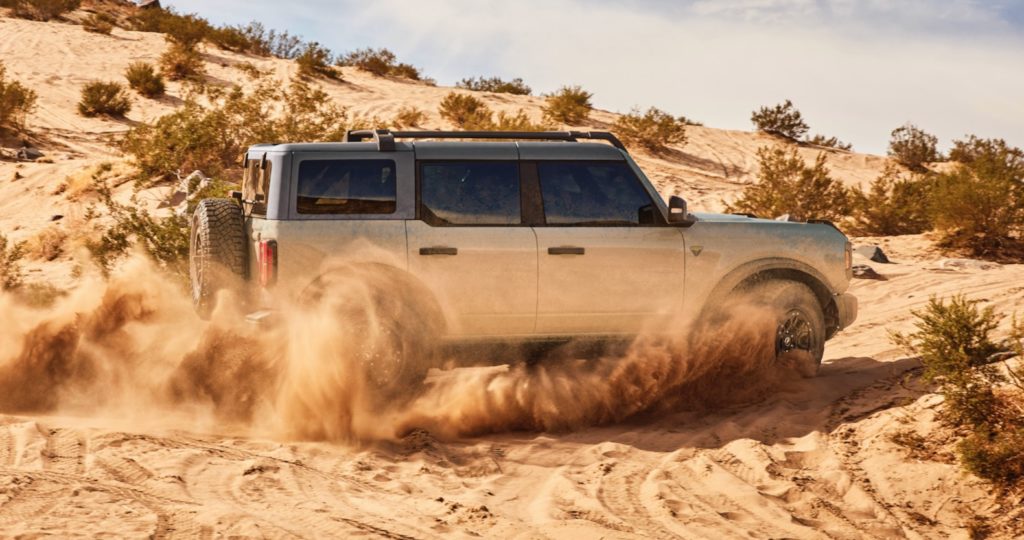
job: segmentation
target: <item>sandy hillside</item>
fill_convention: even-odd
[[[987,265],[945,259],[931,250],[926,238],[859,239],[883,245],[895,264],[874,266],[887,280],[853,282],[863,310],[857,324],[829,343],[822,372],[816,379],[784,381],[764,398],[706,410],[689,408],[570,431],[524,431],[500,427],[531,424],[525,410],[489,403],[500,414],[483,436],[459,436],[459,429],[403,432],[373,443],[296,442],[253,423],[222,423],[202,407],[113,407],[96,410],[80,402],[53,415],[0,415],[0,537],[237,537],[788,538],[968,538],[971,524],[989,523],[998,537],[1012,538],[1019,508],[1001,505],[982,482],[960,471],[934,417],[941,400],[920,381],[917,365],[890,346],[886,330],[910,328],[910,311],[932,296],[960,292],[993,303],[1001,313],[1024,312],[1024,265]],[[126,122],[83,118],[74,111],[80,85],[92,79],[121,80],[124,67],[136,60],[155,62],[166,45],[160,35],[115,30],[112,36],[92,35],[73,25],[0,18],[0,54],[11,76],[39,92],[39,111],[28,120],[49,163],[0,162],[0,230],[15,240],[32,239],[49,228],[84,228],[88,199],[77,192],[99,162],[121,159],[113,139],[135,122],[148,122],[180,105],[181,87],[171,83],[168,96],[156,102],[137,97]],[[0,295],[0,363],[25,356],[24,345],[42,337],[73,335],[90,344],[89,355],[116,381],[118,367],[102,363],[127,351],[89,336],[127,333],[149,344],[171,334],[175,346],[146,351],[178,362],[207,329],[181,308],[181,300],[164,301],[165,311],[153,314],[141,309],[111,329],[92,320],[104,316],[102,287],[85,273],[90,311],[67,311],[58,316],[14,310]],[[661,157],[637,154],[642,167],[665,195],[682,194],[697,209],[714,210],[756,177],[756,149],[775,140],[760,134],[693,126],[687,144]],[[413,104],[428,112],[427,127],[447,127],[436,114],[437,104],[450,89],[375,77],[346,68],[343,83],[323,82],[323,88],[354,114],[389,118],[403,105]],[[284,82],[295,72],[292,63],[207,49],[208,72],[213,84],[253,84],[235,65],[248,61]],[[829,151],[829,167],[847,184],[860,185],[878,175],[887,160],[879,156]],[[28,279],[72,288],[83,255],[73,247],[53,261],[30,261]],[[510,378],[486,368],[463,378],[467,395],[510,390],[492,384]],[[497,111],[524,108],[539,119],[541,98],[483,94]],[[436,417],[455,424],[480,412],[463,402]],[[930,438],[928,448],[914,451],[894,442],[916,434]],[[0,388],[9,393],[19,373],[0,365]],[[591,128],[607,128],[615,119],[613,113],[597,111]],[[156,286],[138,293],[142,305],[168,292]],[[802,155],[812,160],[819,150],[801,148]],[[527,378],[513,392],[542,381]],[[569,384],[564,393],[593,390]],[[48,361],[62,366],[59,350]],[[721,393],[745,390],[724,385]]]

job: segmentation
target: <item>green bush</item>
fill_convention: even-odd
[[[298,66],[298,73],[300,77],[312,78],[318,76],[323,76],[332,79],[340,79],[339,74],[331,65],[331,52],[314,41],[306,45],[303,51],[295,60]]]
[[[6,79],[6,67],[0,61],[0,133],[6,130],[23,131],[26,125],[26,118],[35,108],[37,97],[35,92],[16,81]]]
[[[41,21],[48,21],[79,8],[81,4],[81,0],[14,0],[7,3],[12,9],[12,14],[17,17]]]
[[[456,84],[456,87],[474,91],[482,91],[496,93],[505,93],[517,95],[532,95],[532,90],[529,86],[525,84],[521,78],[516,78],[509,81],[505,81],[498,77],[464,78]]]
[[[481,100],[471,95],[459,93],[453,91],[446,95],[439,107],[439,112],[442,118],[446,119],[459,128],[470,130],[484,130],[489,129],[493,126],[492,113],[489,107]]]
[[[111,34],[116,21],[112,16],[106,13],[93,13],[82,22],[83,29],[89,32],[107,35]]]
[[[99,115],[122,116],[131,110],[130,96],[124,86],[115,82],[108,82],[96,81],[85,85],[82,90],[78,110],[81,115],[88,117],[94,117]]]
[[[553,127],[543,122],[534,122],[528,114],[523,110],[519,110],[515,114],[507,113],[502,111],[497,114],[496,120],[492,121],[489,128],[498,131],[524,131],[528,132],[547,131],[552,130]]]
[[[928,201],[934,182],[930,177],[924,176],[905,177],[895,165],[889,165],[871,184],[867,193],[857,187],[852,190],[852,204],[853,218],[851,224],[851,232],[861,235],[884,236],[922,233],[931,228],[931,218],[928,205]]]
[[[386,48],[375,49],[371,48],[365,48],[350,52],[338,60],[338,65],[358,68],[378,76],[392,76],[416,80],[430,80],[424,78],[418,68],[406,63],[399,63],[395,54]]]
[[[630,113],[619,116],[613,128],[614,132],[627,144],[635,144],[653,152],[661,152],[671,145],[681,145],[686,143],[686,124],[684,118],[677,118],[655,107],[652,107],[642,114],[638,109],[633,109]]]
[[[130,87],[146,97],[152,98],[162,96],[165,92],[165,83],[162,76],[153,65],[145,62],[134,62],[126,69],[125,76],[129,83]]]
[[[18,288],[22,284],[23,276],[23,271],[21,265],[21,261],[24,256],[24,248],[23,243],[10,244],[7,237],[0,233],[0,290],[10,290]]]
[[[751,120],[757,130],[781,136],[793,140],[798,140],[806,134],[809,128],[799,112],[788,98],[784,103],[769,107],[762,107],[752,113]]]
[[[395,127],[401,128],[408,127],[419,127],[426,119],[426,113],[414,106],[403,106],[398,111],[392,123]]]
[[[995,354],[1001,350],[990,338],[1000,319],[990,306],[979,310],[979,303],[958,294],[947,302],[933,297],[922,311],[914,311],[916,330],[911,334],[891,333],[893,342],[919,357],[925,369],[925,378],[940,385],[939,390],[944,397],[941,415],[943,422],[967,434],[957,447],[963,466],[978,476],[1007,487],[1017,484],[1024,478],[1024,417],[1020,414],[1024,403],[1024,374],[1019,367],[1006,366],[1006,375],[992,363]],[[1012,347],[1017,354],[1024,353],[1024,327],[1014,320],[1011,335]],[[1008,382],[1012,384],[1010,390],[999,385]]]
[[[564,86],[555,92],[545,95],[546,102],[543,108],[545,118],[551,122],[572,125],[578,125],[587,120],[593,107],[590,101],[594,94],[584,90],[579,86]]]
[[[132,245],[140,245],[148,255],[172,275],[185,282],[189,275],[188,262],[190,234],[190,217],[195,205],[204,198],[226,196],[230,185],[215,181],[191,197],[185,213],[173,214],[162,218],[153,215],[139,204],[134,195],[129,205],[114,201],[110,187],[100,182],[96,188],[106,212],[115,223],[103,232],[99,238],[87,242],[86,247],[104,274],[109,274],[110,270],[126,255]]]
[[[172,11],[162,10],[143,10],[151,11],[159,16],[158,31],[165,34],[168,41],[187,49],[194,49],[211,34],[212,28],[208,21],[194,14],[178,15]]]
[[[852,151],[852,144],[843,142],[834,137],[827,137],[817,133],[816,135],[805,139],[805,142],[814,145],[848,151]]]
[[[162,71],[169,79],[174,81],[196,79],[200,77],[204,72],[204,63],[201,56],[197,50],[177,43],[172,43],[168,49],[163,53],[160,59],[161,67]]]
[[[892,131],[888,149],[888,155],[894,158],[901,164],[914,171],[921,172],[927,172],[925,164],[943,160],[937,149],[937,138],[912,124],[908,123],[903,126],[897,128]]]
[[[958,162],[951,170],[937,175],[930,205],[935,228],[941,233],[940,245],[947,248],[965,250],[974,256],[999,259],[1003,258],[1020,259],[1024,254],[1022,239],[1024,235],[1024,152],[997,139],[979,139],[973,136],[966,140],[955,142],[952,154]]]
[[[823,219],[838,221],[848,215],[850,207],[850,194],[845,187],[830,176],[826,164],[825,152],[819,153],[814,165],[808,167],[794,148],[789,152],[781,148],[764,147],[758,150],[759,166],[759,181],[745,187],[740,197],[734,203],[726,205],[728,211],[754,214],[767,217],[775,217],[785,214],[796,220]]]
[[[297,80],[283,90],[274,82],[264,82],[248,94],[237,88],[226,94],[210,97],[210,104],[201,104],[189,97],[181,108],[160,118],[151,125],[141,125],[129,131],[122,142],[122,149],[134,158],[143,178],[150,180],[173,178],[178,171],[188,172],[199,170],[211,177],[222,177],[239,168],[238,156],[251,144],[272,141],[321,141],[340,140],[346,132],[348,121],[346,111],[334,104],[326,93]]]

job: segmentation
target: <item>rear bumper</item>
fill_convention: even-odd
[[[835,296],[835,300],[837,311],[838,329],[845,329],[854,323],[858,314],[858,299],[850,293],[840,294]]]

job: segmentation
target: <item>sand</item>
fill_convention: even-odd
[[[71,410],[45,414],[0,416],[0,537],[246,537],[777,538],[968,538],[971,524],[990,523],[999,537],[1016,537],[1012,520],[1021,510],[998,499],[983,482],[961,471],[952,455],[953,443],[935,420],[941,399],[919,379],[918,363],[891,346],[886,331],[911,328],[911,312],[933,295],[967,294],[1007,314],[1024,310],[1024,265],[951,265],[921,236],[855,240],[883,245],[894,264],[872,264],[887,280],[854,282],[853,291],[861,300],[860,320],[829,343],[819,377],[787,380],[763,399],[706,410],[678,410],[568,431],[501,432],[469,437],[450,437],[419,430],[388,439],[358,442],[300,442],[184,411],[116,410],[101,414]],[[92,35],[73,25],[0,19],[0,52],[10,75],[40,92],[40,109],[29,121],[51,163],[18,164],[0,160],[0,230],[15,240],[29,239],[49,227],[81,228],[89,196],[60,192],[58,186],[101,161],[121,159],[110,138],[137,122],[152,120],[177,106],[182,88],[171,83],[168,97],[156,102],[137,97],[126,121],[81,118],[74,112],[79,84],[92,79],[120,80],[123,67],[135,60],[155,61],[165,46],[161,36],[117,30],[110,36]],[[638,153],[639,162],[664,195],[683,194],[695,209],[715,210],[757,176],[756,148],[777,141],[763,134],[692,126],[687,144],[659,157]],[[388,117],[402,105],[415,104],[429,113],[425,128],[447,127],[436,114],[436,105],[450,89],[380,78],[346,68],[343,83],[323,82],[324,90],[355,113]],[[216,81],[252,84],[233,64],[247,61],[284,79],[294,73],[292,63],[208,49],[208,74]],[[70,249],[54,261],[29,261],[29,279],[68,288],[91,281],[72,271],[86,260],[80,250]],[[876,176],[887,162],[883,157],[836,151],[829,153],[829,168],[847,185],[862,185]],[[483,95],[497,111],[524,108],[539,119],[540,97]],[[926,450],[911,450],[892,441],[912,433],[928,438]],[[615,120],[612,112],[596,111],[592,128],[605,128]],[[12,340],[0,344],[0,362],[15,352]],[[811,160],[818,150],[804,147],[800,153]],[[721,392],[741,391],[724,383]]]

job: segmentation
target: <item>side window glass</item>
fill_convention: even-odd
[[[297,187],[297,211],[301,214],[390,214],[396,212],[396,169],[394,160],[305,160],[300,163]]]
[[[654,224],[656,211],[650,196],[627,164],[618,162],[538,162],[538,172],[546,224],[551,225],[599,226],[633,226]]]
[[[519,169],[517,162],[466,161],[462,162],[429,162],[421,164],[420,193],[422,219],[432,225],[514,225],[522,223],[521,211]]]

